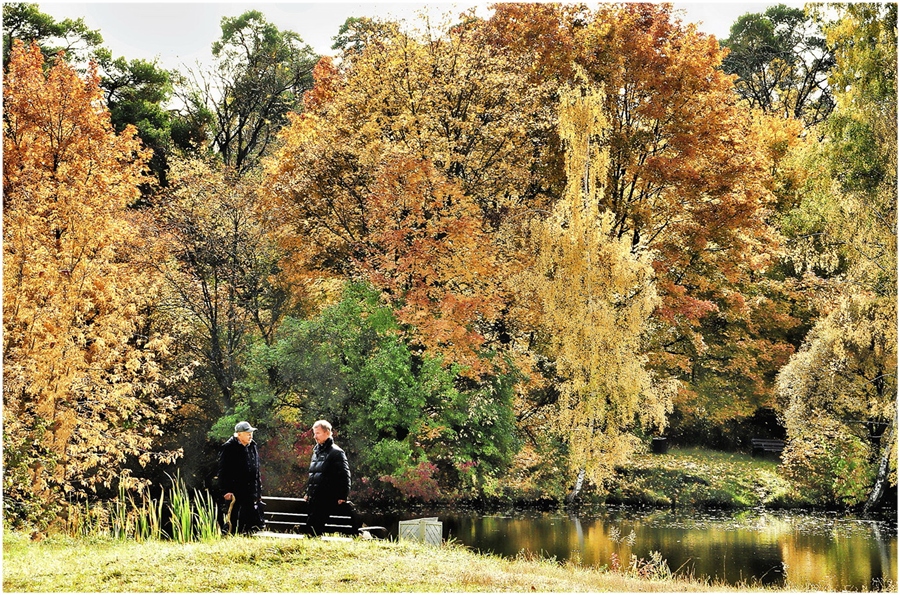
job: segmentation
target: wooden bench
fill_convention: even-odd
[[[265,505],[264,514],[266,530],[281,533],[311,533],[307,520],[307,501],[297,498],[263,496],[262,500]],[[375,537],[386,537],[386,528],[378,526],[372,527],[359,525],[352,504],[348,502],[341,505],[336,513],[330,516],[325,525],[325,532],[356,536],[366,533]]]
[[[773,439],[767,439],[753,438],[751,441],[751,454],[753,457],[762,456],[769,454],[780,456],[785,447],[785,443],[783,440]]]

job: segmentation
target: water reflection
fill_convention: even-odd
[[[610,566],[615,556],[626,566],[633,555],[648,560],[652,551],[660,552],[671,570],[681,575],[718,580],[734,585],[760,584],[802,589],[810,587],[833,590],[869,590],[897,584],[897,525],[886,522],[871,522],[826,515],[748,512],[737,514],[676,514],[666,511],[643,512],[619,508],[590,516],[568,516],[561,514],[525,512],[512,515],[488,515],[430,512],[420,516],[438,516],[443,523],[444,537],[454,539],[476,550],[510,556],[527,553],[560,560],[574,560],[585,566],[598,567]],[[398,519],[392,519],[395,536]],[[377,524],[385,524],[383,516]]]

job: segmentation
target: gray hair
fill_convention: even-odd
[[[330,433],[333,431],[332,426],[328,421],[324,420],[318,420],[312,425],[313,429],[320,427]]]

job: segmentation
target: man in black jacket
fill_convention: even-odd
[[[337,510],[338,506],[347,501],[349,494],[351,482],[349,463],[344,451],[333,442],[331,424],[324,420],[318,420],[313,426],[313,432],[316,443],[309,468],[309,478],[306,489],[306,494],[309,528],[316,535],[321,535],[325,529],[325,524],[329,516]]]
[[[251,533],[263,527],[261,496],[261,487],[259,457],[256,443],[253,440],[253,434],[256,430],[249,422],[242,421],[235,425],[235,434],[222,446],[219,458],[218,484],[225,501],[225,526],[230,532]]]

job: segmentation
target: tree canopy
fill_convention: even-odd
[[[260,11],[250,10],[237,17],[223,17],[221,24],[222,37],[211,45],[215,66],[209,71],[193,69],[182,79],[180,94],[189,120],[197,127],[208,127],[211,145],[225,165],[243,173],[257,166],[261,157],[266,154],[277,132],[285,124],[288,112],[299,109],[303,94],[311,82],[311,73],[317,57],[294,31],[282,31],[268,21]]]
[[[146,318],[155,301],[156,283],[137,266],[143,233],[127,213],[127,205],[138,197],[145,154],[131,127],[116,135],[103,102],[96,71],[84,79],[60,58],[46,71],[39,46],[15,42],[4,82],[4,300],[4,505],[15,519],[44,523],[58,512],[66,497],[119,481],[127,486],[132,473],[123,465],[132,458],[142,466],[157,456],[171,461],[176,453],[153,452],[154,440],[174,404],[165,393],[168,336],[154,331]]]
[[[779,372],[777,388],[781,409],[792,445],[785,462],[787,469],[831,501],[856,504],[867,500],[867,507],[879,499],[887,482],[896,483],[897,422],[897,111],[896,99],[897,5],[844,5],[824,27],[837,61],[834,72],[836,109],[824,126],[825,143],[812,152],[811,161],[819,166],[809,180],[809,199],[796,207],[800,217],[818,220],[818,250],[834,255],[841,263],[840,274],[831,279],[836,303],[829,304],[804,342],[803,349]]]
[[[658,302],[649,252],[633,253],[630,241],[614,233],[612,212],[600,210],[598,200],[608,182],[609,150],[604,141],[609,132],[609,123],[603,112],[605,92],[583,86],[562,89],[560,105],[560,135],[566,149],[566,193],[534,233],[536,256],[524,276],[524,285],[532,289],[534,301],[539,305],[542,351],[555,362],[560,395],[557,420],[554,427],[567,445],[569,470],[599,484],[612,477],[615,466],[627,460],[637,448],[635,426],[658,430],[664,428],[666,415],[671,409],[672,387],[656,382],[647,366],[644,345],[652,313]]]
[[[760,413],[773,411],[787,444],[780,471],[821,504],[872,507],[896,478],[896,4],[771,7],[740,18],[723,44],[681,20],[671,5],[512,3],[414,23],[364,17],[347,20],[334,38],[335,57],[318,57],[296,32],[278,28],[256,9],[221,21],[211,66],[169,73],[151,61],[115,58],[81,20],[56,21],[31,4],[4,4],[4,506],[13,522],[43,526],[65,515],[64,507],[154,482],[177,466],[197,487],[212,488],[217,447],[241,418],[254,420],[271,491],[296,490],[311,447],[309,425],[324,416],[334,423],[357,471],[353,498],[419,501],[460,499],[522,501],[607,496],[611,479],[661,431],[678,444],[746,449]]]
[[[52,16],[40,11],[38,3],[11,2],[3,4],[3,67],[5,72],[9,66],[13,46],[16,39],[27,43],[36,42],[47,60],[62,52],[66,55],[67,59],[84,63],[103,42],[100,32],[88,28],[83,19],[65,19],[57,22]]]
[[[825,38],[814,22],[807,18],[803,10],[779,4],[770,7],[762,14],[748,13],[739,18],[731,28],[730,36],[721,43],[730,50],[723,62],[724,71],[738,75],[735,90],[752,105],[768,113],[778,113],[784,117],[800,120],[807,126],[814,126],[827,118],[834,106],[834,97],[828,81],[829,74],[834,65],[834,59],[827,46]]]

